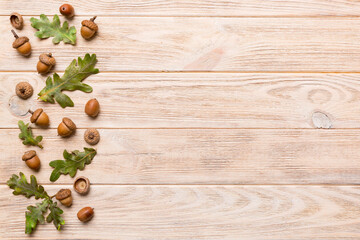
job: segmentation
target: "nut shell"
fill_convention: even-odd
[[[18,37],[20,38],[16,38],[13,43],[13,45],[12,43],[13,48],[18,48],[27,42],[29,42],[29,38],[27,37]]]
[[[39,56],[39,61],[45,64],[50,66],[54,66],[56,62],[55,58],[51,56],[53,55],[50,53],[46,54],[44,53]]]
[[[38,108],[40,109],[35,110],[35,112],[33,112],[31,117],[30,120],[31,122],[36,124],[40,126],[48,126],[49,124],[49,119],[48,115],[44,112],[42,108]]]
[[[59,135],[63,137],[67,137],[71,135],[75,132],[76,128],[76,126],[72,120],[68,118],[65,117],[59,125],[57,130]]]
[[[62,121],[63,121],[63,122],[71,131],[75,131],[76,130],[76,126],[75,124],[71,119],[64,117]]]
[[[56,199],[60,201],[63,205],[68,206],[68,207],[72,205],[72,201],[71,190],[69,189],[61,189],[61,191],[60,189],[56,195],[55,194]]]
[[[27,82],[21,82],[16,85],[16,95],[21,98],[23,99],[27,99],[31,97],[33,94],[33,87]]]
[[[100,111],[100,105],[96,98],[92,99],[91,99],[86,103],[85,108],[85,113],[90,116],[93,117],[97,117]]]
[[[18,13],[15,12],[10,15],[10,22],[13,27],[20,30],[21,29],[23,28],[23,21],[24,23],[23,19],[22,15],[21,15]]]
[[[72,18],[74,15],[75,14],[73,6],[69,4],[65,4],[61,5],[59,9],[60,13],[68,18]]]
[[[85,207],[80,210],[79,211],[77,214],[78,219],[82,222],[87,222],[92,219],[94,215],[94,211],[93,208],[89,207]]]
[[[100,135],[97,129],[91,128],[92,129],[87,129],[84,134],[84,139],[88,144],[92,145],[96,145],[100,140]]]
[[[36,110],[35,109],[35,113],[34,111],[30,119],[31,123],[35,123],[36,121],[39,117],[43,111],[43,110],[44,109],[40,108]]]
[[[29,168],[36,170],[38,170],[40,167],[41,163],[39,158],[34,150],[26,151],[22,158],[23,162],[24,160],[26,164]]]
[[[87,27],[95,32],[99,31],[98,30],[98,25],[92,21],[90,20],[84,20],[81,22],[82,26],[86,26]]]
[[[26,57],[30,56],[31,54],[31,46],[30,42],[25,42],[25,43],[16,49],[20,54]]]
[[[73,186],[75,191],[80,194],[83,195],[85,195],[89,192],[90,188],[90,182],[88,178],[82,176],[77,178],[76,179]]]
[[[69,189],[61,189],[61,191],[60,189],[56,195],[56,199],[58,200],[62,200],[70,196],[71,196],[71,190]]]
[[[36,151],[32,150],[25,152],[23,156],[22,155],[22,160],[25,161],[26,161],[36,156]]]

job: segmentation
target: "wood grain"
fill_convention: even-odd
[[[51,120],[51,127],[56,128],[64,116],[71,117],[78,127],[83,128],[91,127],[104,128],[282,128],[311,128],[322,127],[317,124],[318,114],[325,114],[328,118],[329,125],[333,128],[360,128],[360,114],[356,110],[360,104],[360,74],[296,74],[292,73],[276,74],[208,73],[102,73],[90,77],[85,81],[93,87],[94,92],[90,94],[79,92],[67,92],[75,102],[75,107],[63,109],[57,104],[48,104],[36,100],[36,94],[28,101],[20,100],[14,93],[15,84],[20,81],[28,81],[33,85],[37,94],[44,86],[45,78],[33,73],[0,73],[0,116],[0,128],[16,128],[19,119],[29,122],[28,108],[34,110],[39,107],[45,109]],[[101,113],[96,120],[87,117],[84,113],[84,108],[86,101],[94,96],[101,102]]]
[[[74,58],[85,55],[86,52],[97,53],[99,61],[98,66],[101,72],[110,71],[204,71],[279,72],[358,72],[360,68],[360,31],[360,23],[357,18],[225,18],[141,17],[100,17],[96,19],[99,26],[99,32],[97,37],[91,41],[86,41],[78,35],[78,42],[76,46],[60,44],[56,46],[49,40],[39,40],[34,35],[34,30],[29,25],[29,17],[24,17],[27,25],[21,34],[29,37],[33,47],[33,53],[31,58],[25,58],[19,55],[11,46],[13,38],[10,32],[11,27],[8,18],[3,15],[0,19],[0,30],[4,33],[0,37],[0,71],[34,71],[39,55],[44,52],[52,52],[57,61],[56,71],[64,70]],[[71,23],[79,30],[81,20],[85,18],[75,18]]]
[[[170,239],[356,239],[360,238],[359,228],[360,224],[360,188],[351,186],[335,187],[301,186],[92,186],[89,196],[82,197],[74,193],[74,205],[70,208],[64,208],[64,216],[66,224],[62,232],[57,232],[52,224],[40,225],[31,239]],[[7,186],[0,186],[0,210],[2,214],[0,221],[1,226],[7,226],[0,229],[0,239],[24,239],[24,213],[28,205],[37,202],[33,199],[27,199],[22,196],[12,196],[11,191]],[[95,217],[87,224],[80,223],[76,218],[77,211],[84,206],[92,206],[95,210]],[[69,186],[46,186],[47,191],[52,194],[56,193],[60,188]],[[12,208],[7,207],[10,201]]]
[[[298,0],[287,1],[269,0],[265,1],[257,0],[226,0],[222,1],[206,0],[199,0],[195,1],[187,0],[173,0],[169,1],[163,0],[152,1],[146,0],[106,0],[101,1],[95,0],[77,0],[69,2],[74,6],[77,15],[86,15],[90,14],[94,15],[119,16],[127,15],[134,16],[304,16],[308,17],[313,16],[358,16],[360,13],[360,2],[351,0]],[[58,9],[62,3],[55,0],[37,0],[35,5],[32,1],[12,0],[2,0],[0,3],[0,15],[9,15],[11,11],[18,11],[25,15],[29,15],[46,13],[50,14],[59,12]]]
[[[92,183],[101,184],[359,184],[360,164],[360,129],[345,130],[301,130],[252,129],[246,130],[234,129],[100,129],[101,140],[99,144],[94,147],[99,151],[92,164],[86,167],[83,172],[78,172],[77,176],[86,175]],[[27,167],[21,159],[23,153],[30,149],[36,149],[42,162],[41,170],[35,174],[41,182],[48,183],[52,168],[47,164],[53,160],[62,159],[63,150],[80,150],[87,145],[83,139],[83,129],[77,131],[76,135],[68,139],[62,139],[57,136],[56,130],[34,130],[34,134],[44,136],[44,149],[23,146],[18,138],[19,129],[10,130],[0,130],[0,142],[5,143],[0,148],[1,155],[0,160],[0,183],[5,183],[12,173],[22,171],[27,174],[35,173]],[[61,176],[57,183],[71,183],[75,180],[67,176]]]

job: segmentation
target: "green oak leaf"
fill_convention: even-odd
[[[19,135],[19,138],[24,141],[21,142],[25,145],[39,146],[37,147],[43,148],[43,146],[39,143],[41,142],[43,138],[42,136],[38,136],[34,138],[31,127],[29,127],[29,123],[27,124],[26,125],[22,120],[18,121],[18,126],[21,132]]]
[[[76,150],[70,153],[66,150],[64,150],[63,155],[63,156],[65,160],[55,160],[50,162],[49,165],[55,169],[52,172],[50,177],[50,181],[54,182],[59,178],[61,174],[65,174],[63,175],[69,174],[73,178],[76,174],[78,169],[82,170],[86,167],[84,166],[91,163],[96,154],[97,153],[95,149],[91,148],[84,148],[84,152],[79,152],[81,151]]]
[[[34,175],[30,175],[30,182],[29,184],[25,176],[22,172],[20,172],[18,177],[16,174],[13,174],[11,178],[7,181],[7,185],[12,189],[14,190],[13,193],[15,195],[23,195],[28,198],[35,196],[35,199],[39,199],[39,198],[43,199],[49,197],[47,193],[42,186],[38,184],[36,179]]]
[[[37,19],[33,17],[30,19],[32,27],[38,30],[35,34],[35,36],[41,39],[49,38],[50,37],[54,37],[52,41],[54,44],[58,44],[61,40],[65,43],[69,43],[74,45],[76,42],[76,30],[74,26],[73,26],[69,28],[68,23],[67,21],[64,22],[62,26],[61,26],[59,17],[56,13],[53,18],[53,19],[52,23],[45,14],[41,14],[39,19]]]
[[[29,234],[33,233],[31,232],[36,229],[38,223],[43,224],[45,223],[45,219],[43,215],[47,210],[49,206],[50,202],[49,198],[42,201],[44,202],[38,203],[37,202],[36,206],[29,206],[26,208],[30,211],[26,211],[25,215],[26,217],[26,222],[25,233]]]
[[[63,210],[58,207],[57,208],[57,203],[51,202],[49,206],[50,213],[49,214],[46,219],[46,220],[48,223],[53,222],[54,225],[57,230],[61,230],[61,226],[65,224],[65,223],[64,219],[60,216],[63,212]]]
[[[63,212],[52,199],[54,196],[50,197],[41,185],[38,184],[35,176],[31,175],[29,184],[24,174],[20,172],[18,177],[15,173],[7,182],[9,187],[14,190],[13,193],[15,195],[23,195],[28,198],[35,195],[35,199],[44,199],[41,203],[37,203],[35,207],[31,205],[27,207],[27,211],[25,213],[26,220],[25,223],[25,233],[30,234],[36,229],[38,223],[43,224],[45,221],[44,213],[45,214],[49,208],[50,212],[46,219],[47,223],[53,222],[57,230],[60,230],[62,225],[66,224],[65,223],[64,219],[60,216]]]
[[[84,79],[93,74],[97,74],[99,71],[98,69],[94,68],[97,61],[95,54],[86,54],[84,58],[82,59],[79,57],[77,62],[75,58],[71,63],[66,69],[64,74],[60,79],[60,76],[56,73],[53,74],[53,78],[48,77],[46,81],[46,86],[42,89],[38,95],[40,100],[51,103],[59,102],[60,106],[64,108],[68,106],[73,108],[74,104],[70,97],[61,92],[65,90],[70,91],[80,90],[87,93],[92,92],[92,87],[86,84],[82,83]]]

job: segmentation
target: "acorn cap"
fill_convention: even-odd
[[[32,150],[25,152],[23,156],[22,155],[22,160],[25,161],[26,161],[36,156],[36,151]]]
[[[15,39],[12,45],[14,47],[12,48],[17,48],[21,46],[30,40],[29,39],[28,37],[20,37],[16,39]]]
[[[92,145],[96,145],[100,140],[100,135],[98,131],[96,129],[92,128],[91,129],[87,129],[84,134],[84,139],[88,144]]]
[[[84,26],[85,26],[92,30],[96,32],[97,30],[98,32],[98,28],[97,24],[90,20],[83,20],[81,24]]]
[[[56,199],[58,200],[62,200],[71,196],[71,190],[69,189],[61,189],[56,195]]]
[[[71,119],[64,117],[62,121],[63,121],[63,122],[69,129],[69,130],[73,131],[76,130],[76,126],[75,124]]]
[[[17,84],[16,87],[15,91],[17,95],[18,96],[23,99],[27,99],[31,97],[33,94],[33,87],[27,82],[21,82]]]
[[[40,55],[39,58],[40,61],[45,64],[51,66],[55,65],[56,61],[55,62],[55,58],[53,58],[51,53],[46,54],[44,53]]]
[[[30,120],[32,123],[36,122],[36,121],[43,111],[43,110],[44,109],[40,108],[36,110],[32,115],[30,119]]]
[[[83,195],[85,195],[89,192],[90,188],[90,182],[88,178],[82,176],[77,178],[76,179],[73,186],[75,191],[80,194]]]
[[[23,27],[23,19],[22,15],[21,15],[18,13],[15,12],[10,15],[10,22],[13,27],[17,29],[22,29]]]

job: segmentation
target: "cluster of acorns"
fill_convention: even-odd
[[[41,74],[46,74],[52,69],[56,62],[51,53],[44,53],[39,56],[39,60],[37,64],[37,71]],[[27,37],[19,37],[12,29],[15,39],[13,46],[22,56],[29,56],[31,53],[31,45]],[[75,133],[76,129],[76,125],[71,119],[64,117],[58,126],[57,131],[59,136],[64,137],[69,137]],[[34,111],[28,110],[31,114],[30,121],[35,124],[41,127],[48,127],[50,123],[49,117],[43,109],[39,108]],[[81,34],[85,39],[90,39],[94,36],[98,29],[97,25],[94,21],[96,17],[82,21]],[[24,153],[22,159],[28,167],[34,170],[39,170],[41,162],[35,150],[31,150]],[[88,178],[84,177],[77,177],[73,185],[74,190],[81,195],[85,195],[89,192],[90,186],[90,182]],[[16,95],[23,99],[29,99],[33,94],[33,87],[27,82],[21,82],[16,85]],[[97,117],[100,111],[100,103],[95,99],[90,99],[85,106],[85,113],[89,116],[94,118]],[[71,189],[62,189],[54,196],[65,206],[70,207],[72,203]],[[85,130],[84,137],[85,141],[90,145],[94,145],[98,143],[100,139],[100,133],[94,128]],[[78,212],[77,216],[80,221],[85,222],[89,221],[93,217],[94,213],[93,208],[89,207],[84,207]],[[23,28],[23,19],[21,15],[17,13],[13,13],[10,17],[10,21],[13,27],[19,30]],[[63,4],[59,9],[61,14],[68,18],[72,18],[74,15],[74,8],[68,4]]]
[[[29,41],[29,38],[25,36],[19,37],[14,30],[12,30],[13,36],[14,34],[15,39],[12,46],[22,55],[28,57],[31,53],[31,45]],[[95,16],[89,20],[84,20],[80,23],[82,24],[81,31],[81,35],[84,39],[89,40],[94,37],[98,29],[98,25],[94,22],[97,16]],[[50,70],[55,64],[55,59],[51,58],[51,54],[42,54],[39,58],[38,68],[38,72],[44,74],[50,71]],[[22,30],[24,21],[22,15],[18,13],[12,13],[10,16],[10,22],[15,29]],[[68,18],[74,17],[75,13],[74,8],[69,4],[63,4],[59,9],[61,14]],[[47,59],[50,58],[50,60]]]

